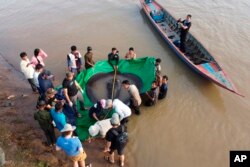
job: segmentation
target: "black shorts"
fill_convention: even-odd
[[[116,149],[119,156],[124,155],[124,153],[125,145],[121,145],[123,146],[112,147],[111,145],[110,149],[110,152],[108,153],[112,154]]]

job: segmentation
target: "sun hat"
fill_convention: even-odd
[[[60,132],[73,131],[77,128],[76,127],[71,125],[72,124],[65,124],[63,130],[62,128]]]
[[[119,125],[120,124],[119,115],[116,113],[115,112],[112,116],[112,117],[110,121],[112,125]]]
[[[99,124],[95,124],[91,126],[90,126],[88,130],[90,135],[93,137],[97,135],[99,133],[100,129],[101,128],[97,125]]]

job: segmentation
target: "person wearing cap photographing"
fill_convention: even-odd
[[[110,163],[113,164],[115,163],[114,154],[114,152],[116,149],[119,157],[120,162],[120,166],[122,167],[124,166],[124,162],[125,158],[124,151],[126,144],[126,143],[117,142],[119,141],[117,139],[120,133],[121,134],[122,132],[126,132],[126,130],[124,126],[122,125],[120,125],[119,115],[116,113],[114,113],[110,121],[112,126],[112,128],[107,132],[105,137],[106,141],[105,147],[103,153],[109,152],[109,154],[111,155],[103,157]]]
[[[55,144],[56,140],[53,124],[52,126],[52,120],[51,116],[49,112],[45,110],[46,102],[41,100],[41,101],[38,102],[38,110],[34,115],[34,119],[38,121],[39,124],[41,129],[43,130],[46,137],[48,146],[51,146]]]
[[[65,124],[65,126],[59,131],[63,134],[57,139],[56,146],[56,151],[63,150],[72,162],[74,167],[85,167],[85,158],[86,160],[87,155],[84,150],[81,142],[78,137],[72,136],[73,135],[73,131],[77,128],[76,127],[69,124]],[[90,164],[88,165],[86,165],[86,167],[91,167],[92,165]]]
[[[93,65],[95,64],[93,60],[93,56],[92,47],[90,46],[87,47],[87,52],[84,56],[85,62],[85,69],[88,69],[95,66]]]
[[[69,106],[73,107],[74,112],[77,117],[81,117],[81,115],[78,111],[77,106],[77,100],[79,101],[80,105],[80,109],[82,110],[86,110],[86,108],[84,106],[83,91],[79,84],[74,79],[74,73],[70,72],[66,73],[66,76],[62,83],[64,93],[66,100],[69,105]]]

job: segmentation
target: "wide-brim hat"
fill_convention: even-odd
[[[60,130],[60,132],[74,131],[76,128],[77,127],[70,125],[72,124],[65,124],[63,129]]]
[[[100,128],[97,124],[93,124],[95,125],[90,126],[88,130],[90,135],[93,137],[97,135],[98,133],[99,135]]]

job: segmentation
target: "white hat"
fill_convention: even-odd
[[[88,130],[90,135],[93,137],[97,135],[99,133],[100,129],[100,128],[97,124],[93,124],[95,125],[90,126]]]
[[[73,131],[77,128],[76,127],[71,125],[72,124],[65,124],[64,127],[60,132]]]
[[[112,125],[119,125],[120,124],[119,115],[117,113],[113,113],[112,117],[110,121]]]

